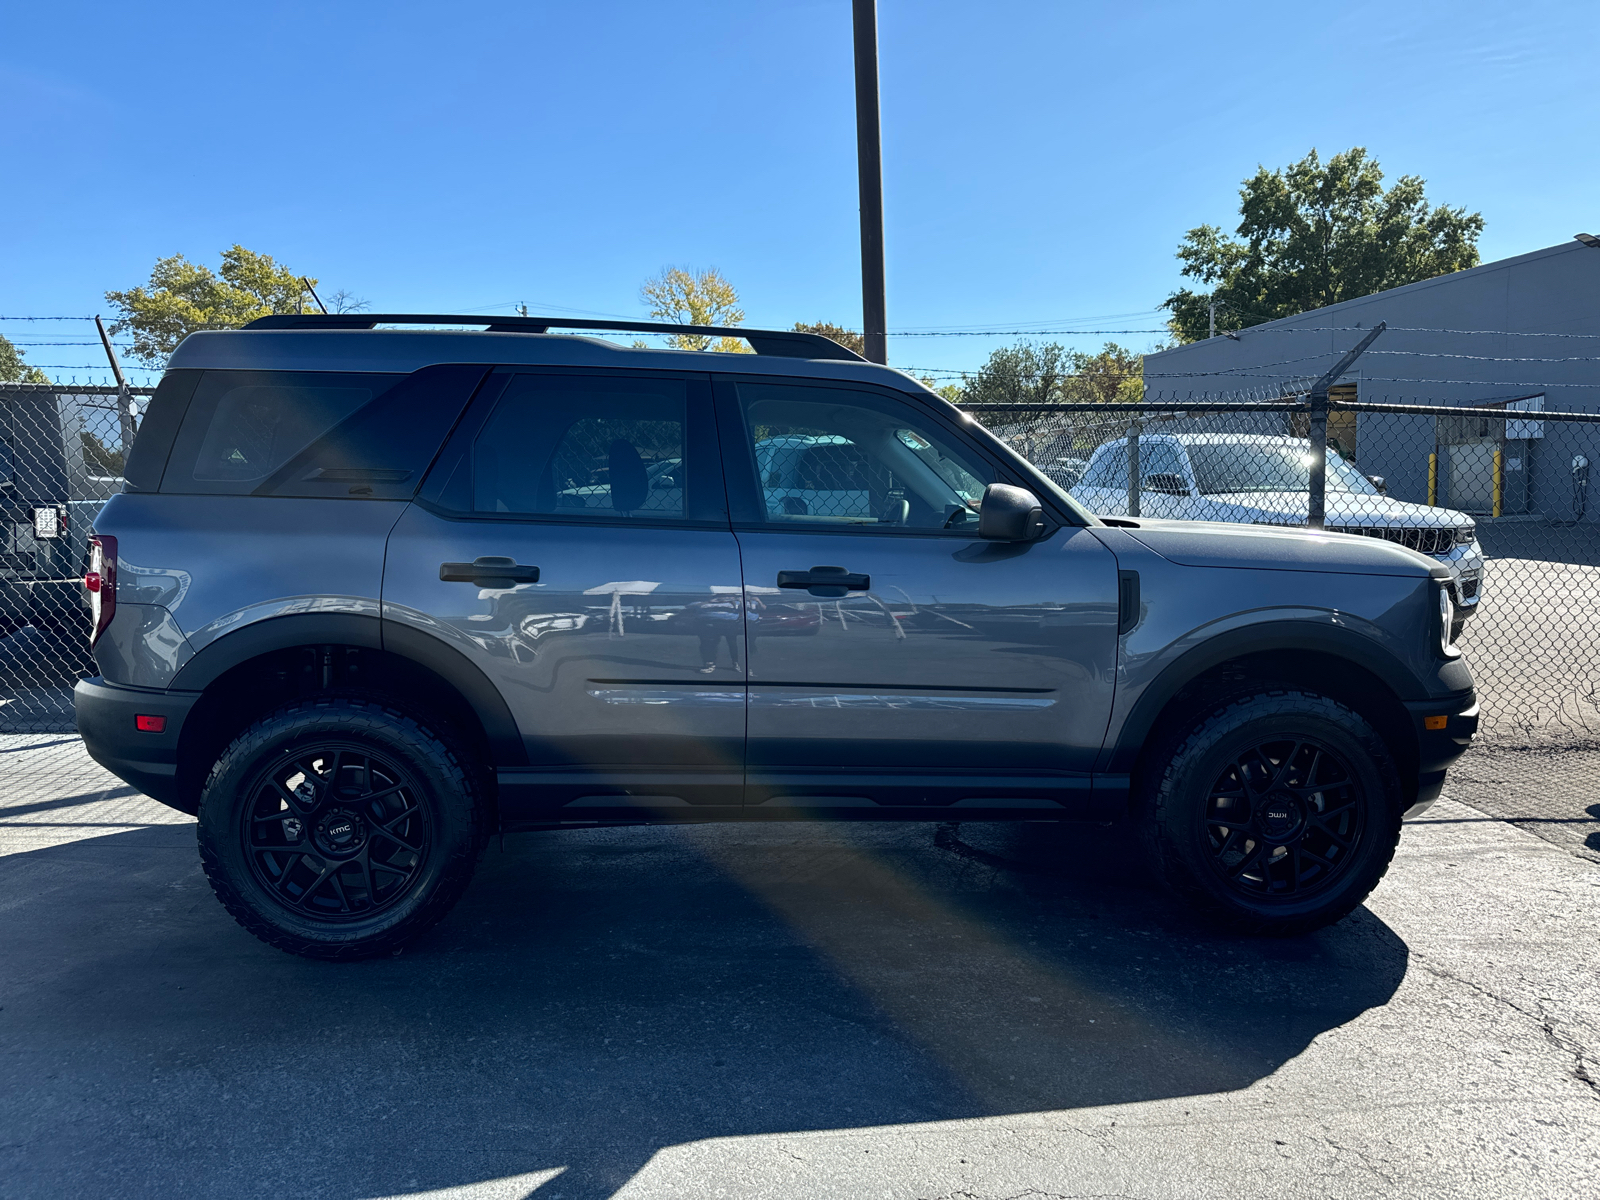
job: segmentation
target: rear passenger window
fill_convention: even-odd
[[[629,521],[684,520],[688,486],[686,452],[687,401],[684,383],[670,380],[587,380],[519,375],[509,386],[477,438],[471,454],[475,512]]]
[[[162,491],[213,494],[249,494],[301,451],[384,392],[403,376],[335,373],[220,371],[205,373],[183,419],[162,484]]]

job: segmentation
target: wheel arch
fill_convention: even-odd
[[[178,798],[195,806],[211,763],[224,745],[254,720],[289,700],[320,692],[352,692],[385,697],[397,705],[444,722],[484,764],[522,766],[527,760],[520,733],[508,706],[487,676],[458,650],[438,638],[363,614],[323,613],[278,616],[259,621],[213,641],[192,657],[170,683],[173,690],[201,693],[182,729],[177,749]]]
[[[1415,790],[1419,752],[1413,721],[1403,702],[1427,697],[1427,688],[1399,659],[1371,640],[1351,631],[1294,621],[1232,630],[1190,650],[1167,666],[1144,690],[1119,731],[1107,770],[1133,776],[1132,796],[1138,795],[1138,777],[1148,749],[1161,742],[1163,733],[1197,707],[1249,689],[1274,686],[1304,689],[1324,694],[1354,710],[1373,725],[1391,751],[1406,787]]]

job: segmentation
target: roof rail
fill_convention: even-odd
[[[757,354],[788,357],[866,361],[863,357],[821,334],[785,331],[635,321],[594,320],[547,317],[417,314],[284,314],[261,317],[243,326],[250,330],[328,329],[369,330],[380,324],[425,325],[485,325],[486,331],[543,334],[552,328],[740,338],[746,340]]]

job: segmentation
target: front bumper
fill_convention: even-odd
[[[1471,543],[1455,547],[1449,554],[1432,557],[1450,571],[1453,588],[1452,598],[1459,616],[1473,616],[1481,599],[1485,564],[1485,557],[1480,544],[1475,537]]]
[[[78,729],[90,757],[137,789],[168,806],[194,815],[194,804],[180,797],[176,774],[178,746],[184,722],[201,693],[136,689],[109,684],[99,677],[80,680],[73,691]],[[165,729],[159,733],[139,731],[134,720],[139,714],[165,717]]]
[[[1448,768],[1470,747],[1479,725],[1479,709],[1475,693],[1470,691],[1447,699],[1409,702],[1405,705],[1413,721],[1418,747],[1417,794],[1404,814],[1404,819],[1413,819],[1428,810],[1441,794]]]

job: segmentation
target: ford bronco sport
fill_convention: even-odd
[[[244,927],[278,948],[335,959],[391,951],[443,916],[464,891],[487,836],[502,829],[735,820],[1134,820],[1159,875],[1182,898],[1239,929],[1292,934],[1336,920],[1359,904],[1387,870],[1404,817],[1428,807],[1477,727],[1472,678],[1455,646],[1449,569],[1408,548],[1368,537],[1217,524],[1096,518],[963,413],[909,378],[811,334],[528,318],[321,315],[267,317],[242,330],[194,333],[173,354],[128,460],[125,486],[97,518],[88,575],[98,676],[77,685],[78,722],[90,754],[143,792],[198,818],[199,853],[218,898]],[[756,351],[744,356],[628,347],[550,328],[739,336]]]

